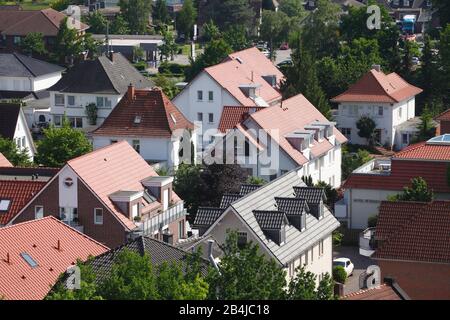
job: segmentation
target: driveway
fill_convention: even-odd
[[[348,278],[345,284],[344,289],[344,294],[346,295],[360,290],[359,285],[359,276],[366,270],[368,266],[376,264],[376,261],[370,258],[363,256],[359,254],[359,247],[342,246],[340,247],[335,247],[333,251],[333,258],[344,257],[349,258],[353,263],[355,267],[354,270],[353,275]]]
[[[291,49],[287,49],[289,50],[276,50],[275,52],[276,54],[276,58],[274,63],[275,65],[291,57]]]

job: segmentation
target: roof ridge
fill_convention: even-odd
[[[54,10],[56,14],[57,13],[61,13],[51,8],[40,9],[39,11],[50,23],[59,29],[59,25],[57,25],[48,17],[47,13],[53,13]],[[66,16],[67,19],[70,19],[68,18],[70,17]]]
[[[21,24],[24,22],[25,22],[33,17],[39,13],[41,11],[29,10],[21,10],[21,12],[27,12],[31,13],[30,15],[21,20],[16,21],[16,23],[14,23],[9,26],[4,30],[1,32],[2,34],[7,31],[11,28]]]
[[[406,153],[411,151],[416,150],[424,146],[425,146],[427,141],[423,141],[416,143],[409,146],[393,155],[393,158],[395,158],[400,155],[406,154]]]
[[[115,83],[111,78],[108,72],[105,67],[105,64],[103,63],[107,63],[104,61],[105,59],[110,62],[109,63],[113,64],[115,62],[111,62],[108,57],[104,56],[106,55],[102,55],[93,61],[97,61],[101,65],[102,69],[106,75],[112,86],[117,93],[120,94],[120,90],[116,87]],[[116,55],[121,54],[119,53],[112,53],[113,55],[113,61]]]

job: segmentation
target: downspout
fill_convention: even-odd
[[[206,242],[208,242],[208,259],[216,270],[220,273],[220,272],[219,268],[213,256],[212,252],[212,248],[215,241],[212,239],[210,239]]]

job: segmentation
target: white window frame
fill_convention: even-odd
[[[141,147],[140,140],[138,139],[133,139],[132,142],[132,146],[135,151],[140,154],[140,145]]]
[[[68,95],[67,98],[67,106],[70,107],[75,107],[76,103],[76,99],[74,95]],[[70,103],[70,98],[73,98],[73,104]]]
[[[35,205],[34,209],[35,215],[35,219],[40,219],[44,217],[44,206],[42,205]],[[41,210],[42,210],[41,216],[38,217],[38,211]]]
[[[97,225],[103,225],[104,221],[104,215],[103,208],[94,208],[94,224]],[[101,211],[101,221],[99,220],[97,220],[97,212],[98,210]]]
[[[54,102],[55,106],[65,106],[65,95],[63,94],[55,94],[54,97]],[[57,100],[57,98],[62,98],[62,103],[58,103]]]
[[[209,102],[213,102],[214,100],[214,92],[212,91],[208,91],[208,100]]]
[[[208,113],[208,122],[209,124],[213,124],[214,122],[214,113]]]
[[[197,90],[197,101],[203,101],[203,91],[201,90]]]

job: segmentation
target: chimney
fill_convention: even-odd
[[[132,99],[133,101],[135,97],[135,90],[134,86],[130,83],[128,87],[127,96],[128,99],[131,103]]]
[[[375,71],[381,72],[381,65],[377,64],[373,64],[372,67],[372,69],[377,70]]]
[[[213,253],[213,245],[215,241],[213,239],[209,239],[207,242],[208,246],[208,259],[215,269],[220,273],[219,268],[215,260],[212,251]]]

